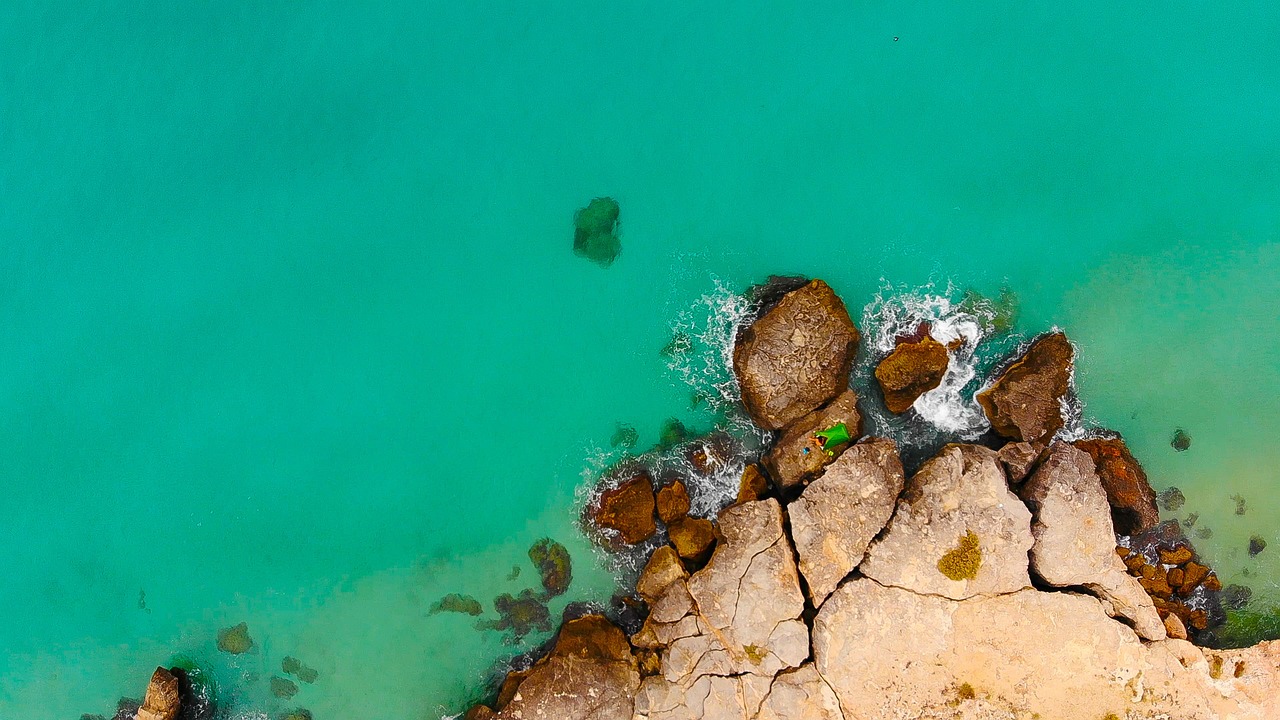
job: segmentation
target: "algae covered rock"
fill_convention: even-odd
[[[542,598],[532,590],[526,589],[516,596],[504,593],[495,598],[494,606],[500,618],[496,620],[482,620],[476,625],[480,629],[509,631],[511,642],[518,642],[532,632],[549,632],[552,628],[550,613]]]
[[[1116,532],[1123,535],[1132,535],[1153,527],[1159,523],[1159,513],[1156,495],[1149,483],[1145,472],[1120,437],[1079,440],[1072,444],[1091,455],[1110,504],[1113,524]]]
[[[270,680],[270,688],[273,695],[280,698],[285,699],[291,698],[298,692],[299,688],[297,684],[288,679],[277,676],[273,676]]]
[[[939,386],[945,376],[949,361],[947,348],[929,336],[925,336],[920,342],[901,343],[877,365],[874,374],[881,388],[887,408],[894,414],[905,413],[920,396]]]
[[[563,594],[568,588],[572,580],[572,565],[570,556],[565,546],[549,538],[542,538],[529,548],[528,555],[534,566],[538,569],[542,585],[548,598]]]
[[[1174,433],[1171,439],[1171,445],[1175,451],[1183,452],[1189,449],[1192,441],[1191,437],[1183,428],[1177,428]]]
[[[296,676],[300,680],[308,684],[314,683],[318,678],[319,672],[307,666],[297,658],[290,656],[286,656],[281,663],[282,671],[288,674]],[[472,614],[476,615],[481,614],[478,601],[476,601],[476,612],[467,614]]]
[[[457,613],[478,616],[484,613],[479,601],[472,596],[454,593],[445,596],[433,604],[429,612],[433,615],[443,612]],[[286,672],[291,672],[286,667]],[[286,658],[287,662],[292,658]]]
[[[1063,426],[1062,401],[1069,391],[1075,350],[1062,332],[1054,332],[1039,338],[1015,361],[1009,366],[989,388],[977,394],[977,399],[997,433],[1014,441],[1046,442]]]
[[[829,402],[848,387],[849,376],[860,336],[840,298],[822,280],[816,280],[787,294],[770,310],[740,333],[734,348],[733,366],[746,410],[756,424],[770,430],[780,429]]]
[[[574,253],[605,267],[610,266],[620,253],[621,247],[618,231],[620,207],[615,199],[608,197],[596,197],[588,205],[575,212],[574,219]]]
[[[242,654],[250,651],[254,644],[248,632],[248,626],[246,622],[242,622],[234,626],[220,630],[217,636],[217,645],[219,650],[232,654]]]
[[[635,447],[638,441],[638,432],[635,427],[628,424],[621,423],[617,423],[613,434],[610,441],[611,446],[616,448],[621,447],[627,449],[631,449]]]

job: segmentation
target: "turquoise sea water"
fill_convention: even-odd
[[[1196,542],[1228,581],[1253,585],[1257,607],[1280,605],[1280,19],[1275,2],[960,8],[953,3],[552,3],[16,2],[0,9],[0,551],[0,718],[70,718],[112,711],[118,696],[140,694],[151,669],[179,652],[210,666],[245,718],[303,705],[319,719],[438,718],[479,693],[489,663],[515,650],[465,616],[427,613],[449,591],[489,598],[537,584],[524,550],[547,534],[571,547],[576,573],[567,600],[607,598],[613,581],[575,529],[575,493],[620,421],[635,424],[647,445],[668,415],[704,429],[709,421],[659,353],[675,325],[720,285],[737,291],[778,271],[825,277],[857,313],[885,288],[1012,288],[1021,298],[1023,332],[1063,326],[1082,351],[1077,381],[1091,419],[1124,432],[1158,488],[1178,485],[1213,536]],[[623,253],[607,270],[572,255],[572,213],[598,194],[621,201]],[[321,672],[288,703],[270,698],[265,682],[289,654]],[[233,659],[213,647],[217,629],[247,620],[257,651]],[[1194,438],[1186,454],[1168,446],[1176,426]],[[1252,534],[1274,545],[1254,559],[1245,550]]]

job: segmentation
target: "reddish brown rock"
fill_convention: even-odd
[[[1117,437],[1079,440],[1072,444],[1089,453],[1095,463],[1112,509],[1112,517],[1116,532],[1122,535],[1131,535],[1149,529],[1159,523],[1159,513],[1156,502],[1156,496],[1141,466],[1129,451],[1123,440]]]
[[[659,488],[656,498],[656,507],[658,516],[665,524],[670,525],[686,515],[690,508],[690,500],[684,483],[678,480]]]
[[[1005,469],[1010,483],[1019,483],[1029,475],[1044,454],[1046,447],[1043,443],[1012,442],[1004,445],[997,453],[997,457]]]
[[[686,517],[669,526],[668,532],[672,544],[681,558],[695,564],[701,564],[707,560],[715,544],[715,530],[711,521],[703,518],[694,518]]]
[[[738,493],[735,500],[735,504],[741,504],[747,502],[753,502],[764,498],[768,492],[768,481],[760,470],[758,466],[754,464],[746,465],[740,480]]]
[[[1188,639],[1187,629],[1181,620],[1177,615],[1170,613],[1164,617],[1164,623],[1168,637],[1173,639],[1184,640]]]
[[[831,462],[847,447],[848,442],[828,449],[832,452],[829,456],[813,433],[829,428],[838,423],[845,423],[851,438],[856,439],[861,433],[861,418],[857,408],[857,395],[851,390],[845,390],[826,406],[803,417],[787,428],[771,450],[762,458],[762,464],[779,487],[784,489],[798,486],[810,479]]]
[[[630,546],[651,538],[657,529],[654,517],[656,502],[651,480],[647,473],[639,472],[615,488],[602,493],[592,514],[593,521],[597,527],[616,533],[617,540]]]
[[[180,692],[178,679],[174,675],[164,668],[157,668],[153,674],[146,692],[143,703],[136,716],[137,720],[175,720],[180,709]]]
[[[1064,425],[1060,401],[1069,393],[1074,349],[1063,333],[1055,332],[1042,337],[1032,344],[1022,356],[1006,369],[990,388],[978,393],[977,398],[996,432],[1015,441],[1046,442]]]
[[[734,454],[734,440],[724,433],[714,433],[696,441],[684,451],[684,458],[698,475],[711,475],[726,465]]]
[[[1161,562],[1170,565],[1182,565],[1190,561],[1194,558],[1194,553],[1189,547],[1180,544],[1170,549],[1159,549],[1158,554]]]
[[[918,397],[940,385],[948,367],[949,358],[947,348],[927,335],[919,341],[901,343],[877,365],[874,373],[883,393],[886,406],[892,413],[899,414],[907,412]]]
[[[824,281],[814,280],[803,287],[786,294],[778,304],[740,333],[734,349],[733,364],[746,410],[758,426],[771,430],[780,429],[827,403],[846,388],[860,335],[841,300]]]

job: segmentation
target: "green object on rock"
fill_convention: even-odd
[[[838,445],[850,442],[851,438],[847,427],[845,423],[838,423],[826,429],[816,432],[814,436],[822,441],[822,449],[829,454],[833,454],[832,449]]]

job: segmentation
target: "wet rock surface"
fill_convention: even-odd
[[[734,348],[733,365],[747,412],[758,425],[769,430],[781,429],[830,401],[847,387],[859,335],[843,303],[825,282],[816,280],[786,295],[775,306],[742,332]]]
[[[555,597],[566,592],[572,581],[572,564],[570,556],[565,546],[549,538],[543,538],[533,543],[528,552],[528,557],[539,573],[541,583],[548,598]]]
[[[217,645],[219,650],[232,654],[241,654],[249,652],[255,646],[249,634],[247,623],[242,622],[234,626],[220,630],[217,637]]]
[[[609,538],[625,545],[635,545],[653,536],[657,530],[655,518],[656,501],[652,481],[647,472],[640,471],[633,474],[613,489],[607,490],[600,495],[592,514],[594,525],[610,533]]]
[[[927,335],[918,341],[901,343],[877,365],[874,374],[883,394],[886,407],[891,413],[900,414],[906,412],[921,395],[939,386],[945,376],[949,360],[947,348]]]
[[[1075,351],[1064,334],[1056,332],[1043,336],[1037,340],[987,389],[979,393],[977,397],[995,431],[1005,437],[1018,441],[1047,442],[1065,423],[1062,411],[1062,399],[1068,395]]]
[[[164,668],[157,668],[154,672],[149,684],[143,701],[136,715],[137,720],[176,720],[181,707],[179,683],[177,677]]]

